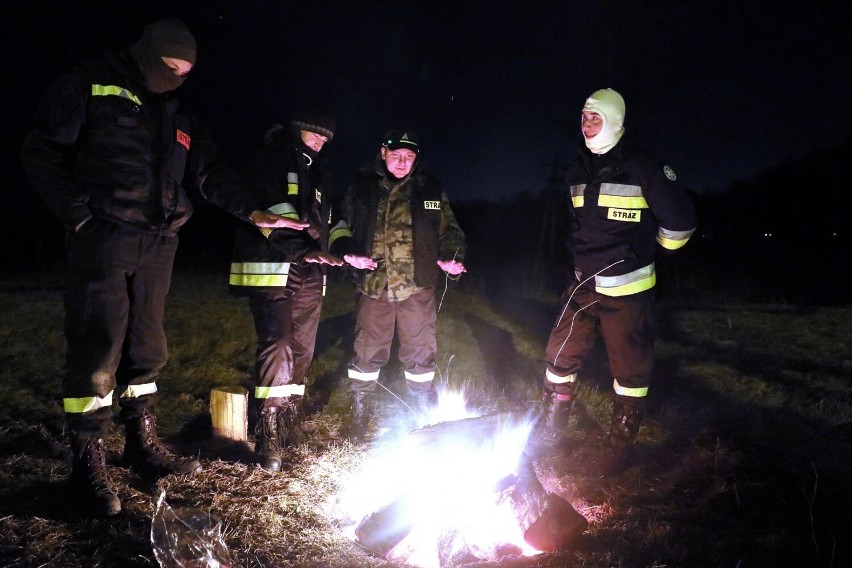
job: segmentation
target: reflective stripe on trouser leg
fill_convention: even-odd
[[[594,345],[596,321],[597,295],[583,287],[577,288],[578,282],[574,281],[565,291],[562,296],[562,304],[554,322],[546,347],[545,354],[547,368],[544,379],[544,388],[560,394],[571,394],[577,374],[586,355]]]
[[[305,392],[305,384],[289,384],[287,385],[282,385],[266,387],[260,386],[255,387],[253,395],[257,399],[263,399],[280,398],[294,396],[304,396]]]
[[[434,378],[437,351],[436,336],[436,305],[434,288],[429,287],[421,290],[401,302],[396,302],[396,321],[399,340],[399,358],[405,370],[405,377],[410,387],[417,391],[428,390]]]
[[[644,403],[651,375],[654,359],[653,349],[655,337],[655,327],[653,313],[653,292],[649,291],[629,296],[617,297],[602,297],[599,310],[602,332],[612,373],[615,378],[614,386],[618,399],[624,404],[633,406]]]
[[[392,302],[388,302],[386,290],[380,299],[374,299],[363,294],[359,294],[356,305],[356,315],[355,334],[353,348],[353,356],[348,365],[349,377],[357,381],[377,381],[380,369],[389,361],[395,324],[395,309]]]

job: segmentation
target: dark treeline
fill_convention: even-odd
[[[852,189],[836,174],[843,164],[852,163],[852,139],[839,147],[795,161],[789,160],[751,180],[735,183],[729,190],[713,194],[691,194],[700,220],[697,232],[686,248],[673,256],[659,258],[659,294],[677,301],[727,302],[785,302],[817,305],[848,304],[852,298],[852,272],[848,268],[852,245],[848,220]],[[492,297],[533,292],[557,295],[570,277],[570,262],[564,244],[567,197],[566,188],[552,181],[540,192],[525,191],[503,201],[467,201],[451,195],[454,210],[468,238],[467,273],[461,282],[464,286]],[[7,219],[3,232],[14,236],[3,249],[3,276],[26,281],[26,273],[61,274],[64,258],[65,232],[56,219],[43,207],[30,188],[23,188],[14,199],[25,202],[24,214]],[[201,200],[195,198],[196,214],[182,231],[177,270],[226,273],[235,220]]]

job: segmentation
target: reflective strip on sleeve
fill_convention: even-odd
[[[602,183],[598,200],[598,205],[604,207],[610,207],[626,209],[644,209],[649,207],[644,197],[641,186],[620,184]]]
[[[288,195],[298,195],[298,174],[295,172],[289,172],[287,176],[288,188]]]
[[[551,383],[556,384],[563,384],[572,383],[576,382],[577,377],[577,373],[573,373],[566,376],[559,376],[555,374],[548,369],[546,372],[546,380]]]
[[[371,372],[363,372],[352,369],[348,369],[348,378],[361,381],[377,381],[379,377],[379,371]]]
[[[346,222],[341,220],[330,230],[329,237],[329,247],[339,238],[344,237],[353,237],[352,233]]]
[[[657,243],[669,250],[676,250],[685,245],[696,229],[691,229],[687,231],[675,231],[659,228],[656,238]]]
[[[231,263],[229,278],[229,284],[235,286],[256,286],[260,287],[273,286],[286,286],[290,263],[270,262],[266,263],[260,262]]]
[[[584,194],[586,186],[584,183],[579,185],[575,185],[570,187],[571,197],[573,207],[583,207],[584,203]]]
[[[254,396],[257,399],[263,399],[294,396],[304,396],[305,390],[305,385],[289,384],[287,385],[283,385],[268,387],[255,387]]]
[[[297,220],[300,218],[296,210],[292,204],[285,202],[271,206],[267,209],[267,213],[268,212],[281,216]]]
[[[327,296],[326,295],[327,287],[327,275],[323,274],[322,296],[323,297]]]
[[[595,284],[597,292],[607,296],[621,296],[635,294],[650,289],[655,285],[656,281],[655,264],[651,264],[623,275],[615,276],[595,276]]]
[[[419,383],[424,383],[432,381],[434,378],[434,371],[424,373],[416,374],[405,371],[404,375],[406,380]]]
[[[617,395],[637,398],[646,397],[648,393],[648,387],[630,388],[620,386],[616,378],[615,380],[614,378],[613,387],[614,390]]]
[[[127,99],[138,105],[142,104],[141,100],[134,94],[130,91],[122,87],[111,85],[105,85],[91,84],[91,96],[116,96]]]
[[[63,398],[63,404],[65,413],[74,414],[89,412],[105,407],[111,407],[113,394],[111,391],[107,396],[102,398],[96,396],[92,397],[72,398]]]
[[[124,391],[120,394],[119,398],[137,398],[139,397],[153,394],[157,392],[157,386],[155,382],[136,385],[127,385]]]

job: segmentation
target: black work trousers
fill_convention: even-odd
[[[101,219],[92,219],[69,239],[68,276],[65,295],[66,372],[63,383],[63,395],[70,427],[83,435],[103,434],[112,415],[111,407],[107,405],[80,412],[70,411],[68,401],[92,399],[109,400],[116,391],[123,420],[135,418],[152,405],[158,374],[167,361],[167,346],[164,325],[165,302],[170,287],[174,259],[178,243],[177,237],[143,232]]]
[[[650,379],[654,360],[653,348],[656,334],[653,312],[653,290],[615,298],[595,292],[592,281],[578,288],[575,280],[563,295],[560,313],[551,331],[546,348],[547,371],[562,377],[578,373],[585,357],[594,345],[598,326],[603,338],[617,391],[617,399],[621,404],[633,407],[643,405]],[[574,382],[554,383],[545,379],[544,389],[561,394],[572,394]]]
[[[290,267],[286,286],[275,292],[265,292],[254,294],[248,299],[257,335],[257,342],[254,397],[257,411],[267,408],[281,406],[283,397],[303,395],[305,382],[314,354],[316,337],[323,300],[324,275],[318,264],[299,266],[294,265]],[[274,388],[288,386],[292,388]],[[258,398],[258,392],[264,393]]]

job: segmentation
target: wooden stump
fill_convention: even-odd
[[[210,410],[213,435],[235,441],[243,442],[247,440],[247,414],[248,392],[245,388],[238,386],[226,386],[212,389],[210,397]]]

